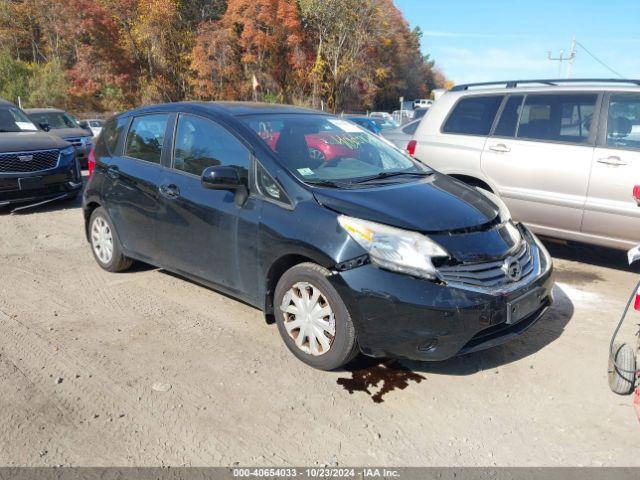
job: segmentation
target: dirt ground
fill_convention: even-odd
[[[0,213],[0,465],[150,466],[155,465],[229,466],[234,465],[281,466],[295,465],[486,466],[579,465],[640,466],[638,447],[640,428],[630,398],[611,394],[606,381],[608,338],[639,273],[626,267],[623,252],[549,244],[557,270],[556,303],[546,317],[518,340],[495,349],[437,364],[360,360],[351,371],[324,373],[304,366],[285,349],[274,326],[265,324],[259,311],[213,291],[151,267],[139,266],[127,274],[108,274],[98,267],[83,236],[79,201],[12,215]],[[632,342],[637,314],[622,335]]]

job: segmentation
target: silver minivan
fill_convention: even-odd
[[[441,171],[465,182],[492,191],[503,199],[516,219],[528,224],[537,234],[627,250],[640,242],[640,80],[537,80],[533,81],[503,82],[497,89],[495,84],[473,84],[456,86],[434,103],[428,116],[420,124],[408,149],[416,158]]]

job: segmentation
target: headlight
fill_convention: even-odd
[[[498,206],[501,222],[505,222],[511,220],[511,215],[509,210],[505,203],[501,199],[500,197],[489,191],[479,187],[476,187],[477,191],[478,191]]]
[[[450,256],[444,249],[427,237],[419,233],[400,229],[368,221],[341,215],[338,219],[339,225],[360,245],[369,253],[372,263],[386,269],[428,279],[436,279],[436,271],[432,262],[433,258]]]
[[[61,150],[60,152],[62,156],[67,156],[74,155],[75,151],[74,147],[70,146]]]

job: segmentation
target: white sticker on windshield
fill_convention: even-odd
[[[339,119],[329,119],[328,121],[343,131],[349,133],[361,133],[363,130],[359,127],[351,122]]]
[[[313,170],[312,170],[309,168],[302,168],[298,169],[298,171],[301,175],[305,176],[309,176],[314,174]]]
[[[19,128],[24,131],[37,131],[37,127],[33,124],[29,122],[15,122],[18,127]]]

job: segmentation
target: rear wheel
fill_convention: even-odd
[[[330,272],[317,264],[303,263],[288,270],[280,279],[276,287],[274,300],[275,314],[279,331],[286,345],[295,356],[312,367],[323,370],[332,370],[340,367],[352,360],[357,353],[357,346],[354,326],[347,308],[339,294],[327,279]]]
[[[91,215],[89,225],[89,234],[92,250],[94,257],[100,266],[104,269],[111,272],[119,272],[127,269],[132,265],[133,261],[123,255],[120,243],[116,232],[111,221],[104,208],[100,207],[94,210]]]
[[[635,373],[629,373],[635,371],[636,367],[636,362],[635,353],[633,349],[630,345],[621,343],[615,343],[609,357],[608,380],[610,388],[613,392],[622,395],[630,394],[633,390],[635,381]]]

